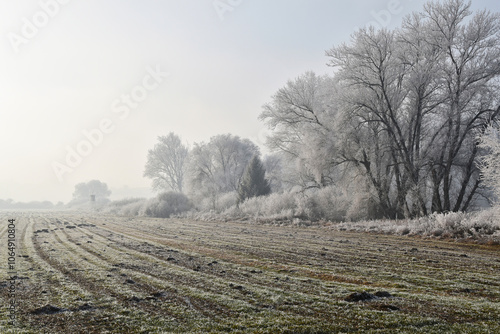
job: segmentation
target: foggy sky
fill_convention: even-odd
[[[392,28],[399,25],[405,14],[421,9],[425,1],[415,0],[338,1],[326,0],[162,0],[68,0],[8,1],[0,2],[0,22],[2,41],[0,45],[0,150],[2,157],[0,165],[0,199],[69,201],[76,183],[97,179],[107,183],[116,197],[147,196],[150,180],[142,176],[148,150],[154,146],[158,136],[174,132],[189,144],[209,140],[211,136],[227,133],[250,139],[264,149],[265,127],[257,118],[263,106],[284,83],[308,70],[321,74],[333,72],[326,64],[325,50],[348,40],[355,28],[371,23]],[[473,1],[473,8],[500,12],[499,1]]]

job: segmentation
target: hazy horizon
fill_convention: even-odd
[[[112,200],[146,192],[152,181],[143,176],[148,150],[154,147],[158,137],[174,131],[187,143],[206,142],[213,136],[228,133],[252,140],[264,150],[266,128],[258,119],[262,105],[270,101],[272,95],[288,81],[311,69],[318,74],[333,73],[333,69],[326,66],[325,50],[348,41],[354,30],[371,22],[391,28],[399,24],[404,16],[421,8],[428,1],[406,0],[353,1],[341,4],[326,0],[310,1],[173,1],[69,1],[44,0],[1,3],[0,12],[3,41],[0,45],[1,65],[4,75],[0,78],[2,119],[0,123],[2,162],[0,177],[0,198],[26,202],[43,200],[68,202],[76,184],[94,179],[107,183],[113,193]],[[472,2],[473,10],[484,9],[500,13],[500,4],[491,0],[477,0]]]

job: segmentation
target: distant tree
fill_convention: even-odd
[[[248,163],[252,156],[259,153],[259,149],[254,143],[247,139],[241,139],[240,137],[229,134],[213,136],[208,143],[195,144],[190,156],[188,169],[189,173],[189,184],[191,197],[197,200],[209,199],[214,210],[217,207],[220,195],[232,192],[237,192],[244,171]]]
[[[180,137],[171,132],[166,136],[162,136],[158,137],[159,143],[156,144],[153,149],[148,151],[148,157],[143,176],[153,179],[153,189],[158,191],[169,190],[177,191],[182,193],[183,189],[184,175],[184,169],[188,154],[188,148],[182,144]]]
[[[89,200],[91,195],[96,195],[96,200],[100,200],[107,199],[111,195],[111,191],[108,188],[107,184],[102,182],[98,180],[92,180],[85,183],[80,183],[75,186],[75,190],[73,194],[73,201],[78,201],[82,200],[87,201]]]
[[[257,155],[254,155],[247,166],[243,175],[242,180],[239,186],[238,191],[238,203],[241,203],[247,199],[253,197],[261,196],[269,194],[271,190],[268,180],[265,177],[265,170],[262,163],[260,159]]]

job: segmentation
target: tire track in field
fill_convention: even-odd
[[[269,305],[269,295],[277,295],[290,296],[291,293],[298,293],[303,295],[308,301],[301,301],[302,308],[289,310],[287,311],[299,315],[303,315],[307,308],[308,304],[312,303],[312,299],[316,299],[316,303],[318,303],[317,297],[320,293],[315,293],[309,289],[293,289],[291,285],[292,281],[287,281],[285,287],[283,282],[277,284],[275,279],[267,277],[268,281],[259,280],[246,278],[244,283],[245,287],[234,285],[235,290],[243,289],[235,296],[230,298],[241,300],[245,299],[248,304],[252,306],[252,310],[258,312],[263,308],[275,307]],[[228,289],[228,285],[233,287],[232,283],[228,284],[227,276],[223,283],[219,284],[209,276],[202,275],[203,281],[192,280],[190,276],[195,272],[187,272],[188,276],[181,276],[176,280],[182,285],[186,285],[214,293],[218,295],[218,300],[225,295],[220,294],[223,288]],[[210,311],[213,312],[218,304],[211,303]],[[148,255],[140,255],[143,259],[144,256],[158,258],[158,255],[150,255],[148,251]],[[123,243],[122,246],[128,248],[135,248],[129,244]],[[324,311],[317,310],[317,305],[315,310],[310,312],[318,314]],[[240,282],[242,278],[240,274],[237,278]],[[235,294],[234,290],[228,292],[228,294]],[[224,315],[228,316],[227,311],[223,311]],[[322,305],[327,305],[326,299]],[[138,251],[143,254],[145,250]],[[305,284],[301,281],[297,283]],[[103,235],[103,239],[110,240],[106,239]]]
[[[152,239],[161,244],[171,246],[173,245],[180,249],[194,251],[201,254],[204,254],[236,264],[242,265],[253,268],[252,272],[256,269],[263,269],[267,271],[281,272],[300,277],[313,278],[325,280],[334,281],[341,283],[349,283],[357,285],[367,283],[358,279],[352,279],[348,276],[344,276],[334,272],[324,273],[324,268],[310,268],[315,264],[309,263],[304,267],[305,260],[300,263],[294,262],[281,260],[276,252],[269,252],[264,258],[262,253],[258,254],[258,257],[252,259],[250,255],[246,252],[245,245],[241,245],[237,252],[232,254],[228,254],[227,249],[219,249],[209,248],[197,245],[191,246],[175,241],[162,239],[158,239],[156,234],[147,233],[143,231],[137,231],[137,228],[132,228],[126,227],[133,232],[124,232],[121,224],[118,229],[110,228],[106,230],[111,230],[116,233],[121,233],[138,240],[146,240],[151,241]],[[214,244],[220,248],[220,242],[218,239]],[[276,287],[281,286],[276,283]],[[265,248],[261,245],[261,249]]]
[[[70,296],[75,297],[75,291],[82,291],[88,296],[83,298],[93,303],[89,306],[87,303],[79,306],[84,306],[83,310],[77,307],[70,310],[71,314],[71,321],[67,322],[59,316],[55,315],[39,315],[35,316],[26,314],[24,318],[25,322],[35,328],[41,328],[50,332],[79,333],[99,333],[112,331],[116,329],[122,318],[117,317],[117,315],[129,308],[134,309],[133,301],[131,301],[115,298],[107,290],[101,289],[93,284],[82,284],[81,280],[67,271],[59,262],[53,260],[41,247],[34,233],[32,235],[32,242],[33,248],[41,263],[48,267],[47,273],[49,279],[43,281],[47,290],[52,287],[53,296],[57,297],[62,289],[69,285],[72,290],[68,292]],[[120,326],[127,330],[135,332],[144,326],[140,323],[138,324],[128,324]],[[84,301],[79,296],[77,299],[66,300],[61,305],[61,301],[53,304],[66,308],[75,301]],[[142,312],[146,309],[149,314],[154,314],[146,305],[139,310],[135,307],[136,310]],[[29,309],[33,308],[33,296],[28,296],[29,303]],[[157,319],[165,319],[166,314],[164,311]],[[53,275],[48,274],[49,271],[56,273],[58,277],[54,279]],[[90,325],[84,329],[82,328],[82,324],[86,324]],[[43,226],[51,225],[47,220]],[[116,304],[120,305],[117,311]],[[135,318],[139,318],[138,312]],[[148,317],[153,320],[156,317]],[[161,322],[170,321],[168,320],[162,320]],[[173,318],[170,314],[168,318]],[[111,325],[116,322],[115,326]],[[170,328],[167,323],[166,327]]]
[[[58,228],[53,231],[53,236],[57,243],[58,247],[61,251],[61,253],[66,254],[71,258],[73,264],[75,264],[81,268],[85,269],[86,272],[96,272],[101,271],[107,269],[106,265],[99,264],[99,259],[93,255],[88,254],[95,258],[93,260],[88,258],[85,254],[79,254],[77,249],[75,249],[79,247],[71,247],[70,244],[63,240],[59,234],[62,233],[65,239],[66,233],[63,228]],[[95,267],[98,269],[90,269],[86,266],[80,263],[87,263],[93,267]],[[85,271],[77,268],[72,269],[78,269],[73,271]],[[64,273],[68,273],[67,268]]]
[[[321,294],[325,294],[324,287],[317,285],[311,285],[311,289],[303,289],[304,282],[301,279],[295,280],[277,282],[274,276],[270,277],[265,273],[257,279],[253,279],[248,277],[242,277],[240,268],[239,267],[240,274],[235,281],[244,281],[245,289],[240,291],[238,289],[244,287],[232,283],[227,277],[223,277],[224,282],[216,284],[217,280],[213,279],[213,275],[202,275],[200,280],[193,280],[192,276],[200,274],[190,271],[178,279],[181,286],[187,284],[191,287],[196,287],[204,291],[212,291],[217,297],[217,305],[211,304],[210,311],[214,311],[214,306],[220,305],[220,300],[224,300],[225,295],[230,295],[233,300],[240,300],[244,299],[248,305],[254,305],[252,310],[258,310],[263,307],[266,308],[265,304],[269,304],[270,295],[286,295],[290,296],[291,293],[300,293],[306,299],[311,300]],[[295,310],[291,313],[296,313],[301,314],[304,310],[307,301],[302,301],[303,307],[299,312]],[[144,256],[151,258],[150,254],[145,255],[143,249],[135,253],[141,253],[140,257],[144,259]],[[121,248],[117,248],[121,250],[124,248],[134,248],[129,244],[123,243]],[[113,241],[109,236],[100,234],[103,240],[108,240]],[[311,290],[317,290],[319,289],[323,291],[315,293]],[[228,291],[227,293],[221,295],[221,291]],[[96,233],[92,227],[93,234]],[[120,235],[116,234],[116,238]],[[328,301],[324,301],[325,305]],[[264,282],[262,276],[266,281]],[[109,230],[104,231],[109,232]]]
[[[194,253],[185,251],[186,247],[174,247],[175,249],[170,249],[166,251],[164,246],[172,246],[172,243],[164,242],[163,240],[154,243],[162,245],[160,247],[151,243],[151,239],[146,236],[139,237],[119,232],[112,230],[119,236],[137,243],[136,245],[122,240],[115,240],[108,238],[105,240],[110,240],[126,248],[132,249],[141,254],[142,257],[148,257],[160,260],[165,263],[174,264],[178,267],[182,267],[190,270],[199,271],[199,265],[204,265],[205,269],[209,269],[205,266],[213,264],[208,262],[214,259],[213,255],[219,260],[217,268],[226,265],[221,269],[224,269],[224,275],[220,275],[218,271],[203,272],[217,276],[227,278],[228,274],[227,270],[232,269],[227,266],[245,264],[256,264],[252,262],[234,261],[233,257],[232,259],[226,263],[220,263],[220,259],[225,259],[228,257],[218,256],[219,254],[210,254],[206,256],[209,252],[200,252],[198,247],[196,248],[191,247],[189,250],[197,250],[199,251]],[[185,258],[189,258],[189,261],[196,261],[196,262],[188,264],[183,261],[178,261],[179,257]],[[104,238],[106,238],[104,231],[100,233],[94,231],[91,233],[99,235]],[[170,259],[173,253],[177,258],[173,263]],[[210,260],[201,260],[203,258],[210,258]],[[176,246],[180,246],[179,244],[173,243]],[[112,231],[105,229],[107,232]],[[241,275],[237,277],[241,279]],[[200,259],[196,259],[198,256]]]
[[[348,260],[342,261],[342,259],[361,254],[359,249],[351,251],[343,245],[334,249],[329,251],[330,254],[335,253],[334,257],[326,258],[321,261],[318,253],[326,250],[320,248],[317,253],[301,250],[302,252],[295,251],[297,258],[290,259],[288,255],[292,252],[286,249],[288,247],[283,247],[286,251],[277,252],[281,248],[276,246],[272,247],[260,243],[259,248],[259,253],[256,253],[256,258],[250,260],[267,261],[272,258],[271,262],[280,262],[280,266],[274,269],[280,270],[286,269],[286,265],[298,267],[306,267],[305,269],[310,271],[310,266],[322,267],[322,272],[329,265],[333,264],[337,273],[343,267],[350,266],[352,272],[352,260]],[[243,264],[249,266],[255,266],[255,261],[248,261],[251,256],[252,251],[248,250],[257,246],[252,245],[248,246],[248,239],[245,244],[242,239],[237,248],[232,248],[233,254],[230,259],[227,256],[227,241],[218,239],[214,243],[210,239],[211,244],[215,244],[218,248],[224,248],[223,251],[212,249],[215,247],[208,248],[202,245],[188,246],[184,243],[168,239],[163,238],[157,242],[164,245],[175,246],[181,249],[196,250],[198,253],[214,255],[218,258],[222,258],[234,263]],[[128,236],[142,241],[154,239],[158,234],[147,233],[136,227],[128,229],[133,231],[127,232],[123,231],[123,226],[119,224],[118,229],[108,227],[107,230],[111,230],[116,233],[126,234]],[[257,243],[253,235],[249,243]],[[366,262],[374,262],[367,259]],[[272,241],[273,245],[278,243]],[[234,258],[239,256],[239,260]],[[241,259],[246,261],[242,263]],[[297,245],[294,246],[298,249]]]
[[[260,259],[261,263],[270,259],[278,259],[281,266],[277,270],[302,272],[304,276],[325,280],[367,285],[373,272],[385,270],[385,263],[399,262],[400,266],[391,268],[391,272],[387,272],[386,279],[374,283],[380,286],[391,286],[395,283],[400,289],[402,284],[406,284],[406,290],[411,290],[422,284],[421,280],[425,279],[431,283],[436,280],[441,270],[441,264],[433,265],[435,253],[428,250],[414,254],[410,252],[417,247],[429,248],[429,241],[411,239],[402,243],[407,247],[394,249],[390,252],[385,252],[380,248],[375,248],[380,239],[384,241],[386,248],[392,239],[384,236],[365,235],[375,242],[366,246],[359,242],[345,240],[342,244],[333,245],[327,242],[332,239],[321,238],[326,245],[318,243],[319,246],[327,246],[330,255],[328,258],[324,248],[318,249],[314,252],[306,249],[305,254],[297,252],[298,258],[291,259],[282,253],[286,246],[279,246],[278,250],[282,247],[281,253],[277,254],[272,248],[261,246],[262,251],[259,255],[266,259]],[[446,263],[446,265],[455,265],[457,273],[467,273],[465,262],[457,249],[453,248],[455,255],[454,261]],[[300,239],[311,243],[310,239],[317,239],[310,231]],[[152,239],[153,234],[141,230],[142,238],[148,240]],[[185,245],[181,246],[178,242],[168,239],[167,244],[176,244],[177,247],[187,249]],[[242,243],[236,251],[241,252],[242,247],[246,250],[248,242]],[[449,277],[450,284],[449,289],[452,293],[454,277]],[[220,247],[224,247],[222,242],[216,239],[215,244]],[[202,225],[201,230],[211,229],[210,225]],[[200,253],[207,253],[206,247],[197,245],[197,249],[206,248]],[[137,224],[134,228],[126,227],[135,230],[139,230],[141,225]],[[354,238],[360,234],[344,233]],[[286,239],[282,232],[277,239]],[[224,230],[224,236],[233,229]],[[425,268],[425,276],[422,276],[422,269]],[[116,226],[118,223],[113,222],[109,223]],[[166,222],[170,228],[171,221]],[[131,232],[136,236],[141,234]],[[324,256],[325,261],[319,260]],[[117,228],[122,231],[121,225]],[[218,253],[216,257],[222,258]],[[351,262],[354,257],[356,262]],[[489,276],[489,271],[484,274]],[[247,265],[253,265],[246,263],[241,263]],[[423,266],[418,263],[425,263]],[[171,229],[179,228],[175,226]],[[355,279],[350,278],[354,275]]]
[[[135,280],[142,282],[145,287],[149,287],[148,291],[168,290],[173,295],[177,295],[177,300],[201,313],[206,316],[213,316],[214,313],[223,315],[227,317],[232,311],[224,305],[215,303],[205,298],[201,298],[191,295],[179,295],[179,290],[188,290],[192,292],[193,289],[220,295],[220,286],[213,282],[211,285],[207,285],[207,278],[197,274],[197,279],[192,277],[196,274],[192,271],[186,271],[171,270],[175,268],[170,261],[153,256],[149,254],[137,251],[128,244],[124,243],[119,243],[121,247],[110,244],[105,244],[105,240],[112,241],[97,233],[82,229],[79,231],[88,236],[92,236],[93,246],[84,245],[76,241],[66,230],[61,231],[67,236],[67,240],[106,262],[118,267],[123,271],[132,272]],[[127,254],[130,258],[118,263],[107,251],[105,255],[90,247],[95,247],[95,241],[99,242],[101,246],[106,246],[114,251],[118,254]],[[100,236],[103,241],[99,241],[94,236]],[[151,288],[152,281],[157,283]],[[137,278],[138,274],[143,277]],[[171,283],[175,280],[175,284]]]
[[[301,279],[284,277],[285,280],[278,281],[274,275],[270,278],[269,273],[265,273],[256,278],[253,278],[253,274],[245,277],[242,277],[241,268],[237,268],[240,270],[234,272],[240,275],[235,276],[236,281],[244,281],[245,289],[250,287],[250,290],[258,290],[259,294],[266,295],[266,292],[272,291],[278,294],[285,295],[292,292],[307,295],[307,299],[314,299],[316,296],[327,293],[331,293],[330,288],[327,288],[310,280],[310,284],[306,283]],[[265,304],[266,300],[250,296],[253,301],[251,304]],[[219,275],[226,281],[223,287],[227,287],[228,279],[227,275]],[[132,248],[136,248],[129,244],[123,243],[123,247]],[[200,285],[199,281],[198,282],[190,283],[190,285]],[[164,257],[153,254],[154,257],[164,259]],[[147,251],[148,255],[150,252],[143,249],[138,250],[143,253]],[[132,239],[128,235],[126,239]],[[103,234],[102,238],[106,238]],[[137,240],[137,238],[133,238],[133,240]],[[307,288],[303,286],[307,284]],[[305,306],[305,302],[302,304]],[[149,245],[154,246],[149,243]]]
[[[213,228],[199,223],[198,230],[182,230],[181,234],[185,236],[186,231],[193,234],[190,239],[183,242],[175,241],[168,238],[169,245],[174,245],[180,248],[187,248],[186,243],[197,243],[197,249],[213,250],[213,246],[207,248],[204,241],[199,242],[194,241],[202,237],[212,245],[216,242],[216,246],[226,251],[230,251],[244,258],[254,257],[259,260],[271,258],[279,260],[278,262],[285,264],[300,265],[310,265],[321,264],[326,261],[315,263],[310,263],[319,260],[317,256],[321,248],[326,245],[322,243],[317,243],[318,253],[315,253],[310,250],[316,244],[304,238],[294,243],[293,247],[286,247],[290,246],[289,241],[283,242],[279,241],[283,238],[283,234],[272,233],[274,235],[267,235],[267,230],[264,237],[258,237],[254,234],[241,236],[242,230],[250,234],[250,232],[245,228],[229,226],[225,228],[223,234],[224,239],[220,238],[222,235],[216,235],[214,230],[209,236],[206,229]],[[138,226],[131,227],[127,226],[128,229],[136,232],[128,232],[127,235],[142,233],[142,239],[150,240],[155,238],[158,235],[145,231]],[[122,224],[113,223],[119,230],[113,228],[113,232],[122,232],[123,228]],[[337,256],[342,249],[346,256],[351,256],[344,247],[336,250]],[[227,240],[235,237],[235,241]],[[165,238],[163,238],[161,243],[165,243]],[[352,263],[345,261],[346,265]],[[359,248],[355,253],[359,253]],[[337,261],[342,258],[338,257]]]
[[[35,256],[39,258],[43,263],[47,273],[47,277],[52,272],[58,273],[59,279],[49,279],[51,284],[47,284],[48,288],[51,288],[54,283],[62,287],[62,282],[66,281],[70,278],[66,273],[68,272],[67,268],[62,268],[57,261],[42,249],[40,239],[43,238],[37,234],[41,233],[36,233],[32,231],[31,241]],[[91,289],[86,288],[78,284],[76,285],[80,288],[80,292],[86,294],[91,295],[93,300],[98,300],[97,295],[93,293]],[[44,233],[49,237],[54,237],[53,233]],[[36,225],[40,223],[35,222],[32,226],[32,230],[34,230]],[[49,223],[44,226],[50,228]],[[50,244],[51,243],[45,240],[44,243]],[[72,279],[71,282],[76,283]],[[59,287],[55,294],[59,291]]]
[[[245,244],[241,245],[236,252],[229,254],[227,249],[216,249],[217,246],[221,248],[219,240],[215,241],[213,246],[209,248],[201,245],[191,245],[170,239],[158,238],[158,235],[146,232],[138,229],[120,225],[115,228],[111,227],[107,224],[104,230],[127,236],[129,238],[139,241],[154,241],[157,243],[186,251],[190,251],[203,254],[235,264],[253,268],[255,269],[248,271],[259,271],[263,269],[267,271],[281,272],[290,275],[306,277],[356,285],[367,285],[367,280],[354,279],[340,272],[335,272],[332,270],[340,268],[331,268],[329,272],[325,272],[324,264],[315,267],[309,258],[300,261],[292,261],[288,258],[284,258],[271,249],[266,252],[263,246],[261,246],[261,253],[252,255],[246,252]],[[352,261],[343,265],[347,267],[349,263],[352,265]],[[353,268],[350,267],[351,273]]]
[[[152,313],[156,313],[165,316],[174,317],[171,313],[165,311],[146,303],[142,303],[138,306],[134,299],[130,299],[127,295],[105,286],[94,280],[89,280],[89,278],[79,274],[80,271],[69,271],[64,263],[57,261],[50,256],[43,250],[40,244],[36,243],[35,248],[40,257],[64,276],[68,278],[73,282],[85,290],[89,292],[94,296],[96,301],[99,301],[104,295],[110,302],[114,301],[120,303],[124,307],[132,308],[141,310],[145,310]],[[60,244],[64,247],[63,241],[56,241]],[[54,233],[54,239],[57,239]]]
[[[137,267],[131,266],[120,266],[120,270],[129,272],[128,276],[134,278],[134,283],[126,286],[131,290],[132,300],[138,302],[134,293],[139,293],[139,295],[147,295],[143,300],[156,300],[150,296],[158,293],[163,290],[162,294],[171,301],[184,308],[189,312],[193,310],[206,316],[212,315],[213,311],[223,307],[198,298],[179,295],[177,289],[170,284],[162,277],[165,275],[153,275],[149,272],[146,272]],[[59,229],[65,236],[64,240],[57,235],[58,242],[67,248],[71,252],[77,256],[88,262],[92,262],[92,265],[99,267],[104,271],[109,270],[108,264],[111,266],[116,265],[116,261],[109,257],[106,251],[106,256],[97,251],[74,240],[65,229]],[[80,255],[76,250],[69,247],[67,243],[72,243],[76,248],[80,249],[88,254],[87,256]],[[230,312],[227,310],[222,310],[225,316]],[[137,278],[137,273],[143,276],[147,278]],[[156,285],[151,285],[151,279],[156,281]],[[71,230],[81,232],[80,228],[76,228]],[[87,257],[93,257],[95,261],[90,261]],[[125,249],[117,249],[116,252],[119,253]],[[106,264],[97,264],[97,261],[102,261]],[[136,274],[136,275],[130,275],[130,271]],[[100,242],[102,246],[105,246],[104,242]],[[210,309],[212,313],[206,311],[206,309]],[[98,241],[94,237],[93,241]]]
[[[344,239],[347,235],[349,240],[341,240],[332,245],[330,237],[336,233],[330,233],[330,235],[322,238],[329,250],[330,254],[334,253],[336,258],[334,262],[317,262],[311,263],[312,267],[301,268],[296,266],[283,266],[283,262],[291,262],[280,260],[281,268],[266,265],[266,269],[274,269],[278,272],[282,271],[292,275],[342,283],[350,283],[363,286],[370,285],[374,287],[395,288],[399,291],[415,292],[416,289],[425,295],[426,291],[418,288],[424,283],[432,286],[437,281],[441,282],[442,294],[453,297],[457,295],[455,275],[441,277],[442,267],[455,267],[457,274],[463,275],[469,286],[474,289],[476,295],[486,297],[492,301],[496,301],[489,288],[485,288],[486,281],[481,281],[476,277],[470,275],[466,269],[475,263],[460,256],[460,249],[451,247],[452,256],[445,259],[436,251],[428,250],[436,246],[436,242],[416,239],[410,239],[396,243],[397,247],[392,248],[393,237],[362,234],[371,241],[365,246],[356,240],[360,233],[339,233]],[[300,236],[299,241],[308,242],[312,237],[311,232],[307,231],[305,236]],[[164,221],[168,228],[178,231],[178,226],[171,227],[171,221]],[[202,225],[201,230],[208,230],[208,235],[212,229],[210,225]],[[438,242],[439,246],[449,249],[448,243]],[[412,253],[416,247],[426,249],[422,252]],[[108,225],[115,226],[119,223],[107,221]],[[281,239],[287,239],[286,232],[281,234]],[[377,245],[390,249],[390,252],[386,252]],[[378,279],[372,282],[374,274],[378,274]],[[255,263],[242,263],[246,265],[255,266]],[[137,224],[135,228],[140,229],[142,224]],[[321,249],[315,256],[325,252]],[[490,276],[491,272],[485,272],[486,277]],[[171,244],[172,240],[168,238],[167,243]],[[215,244],[223,244],[216,240]],[[400,263],[394,267],[393,263]],[[270,259],[270,254],[265,256]],[[272,254],[276,258],[282,258]],[[435,261],[436,255],[439,261]],[[226,231],[221,234],[225,236]],[[214,256],[221,258],[218,254]],[[285,250],[287,246],[282,246]],[[231,231],[235,229],[227,229]]]
[[[36,241],[35,240],[36,236],[34,232],[34,228],[36,224],[35,218],[30,217],[22,240],[29,254],[28,261],[31,265],[31,269],[32,276],[29,282],[30,282],[32,291],[29,296],[30,301],[34,295],[38,301],[43,301],[43,304],[53,303],[68,296],[81,295],[89,292],[82,290],[79,286],[74,286],[68,283],[65,276],[53,266],[42,258],[36,251],[35,245]],[[54,272],[58,277],[54,277]],[[31,238],[27,236],[31,234]]]
[[[22,324],[22,327],[27,330],[36,329],[39,325],[38,321],[31,318],[30,311],[34,309],[37,305],[42,306],[48,303],[52,303],[62,297],[65,292],[72,296],[80,292],[80,290],[67,286],[62,278],[65,278],[60,274],[60,279],[55,280],[49,271],[55,271],[55,269],[38,257],[30,240],[30,235],[33,236],[33,232],[34,220],[33,215],[24,215],[19,220],[21,230],[18,240],[18,244],[19,254],[25,254],[21,257],[23,261],[19,264],[18,275],[20,275],[16,299],[18,303],[18,324]],[[25,270],[25,264],[31,265],[29,269]],[[25,272],[25,276],[20,274]]]
[[[350,260],[351,266],[347,268],[347,275],[336,276],[323,272],[320,267],[306,272],[290,272],[291,267],[266,267],[267,270],[283,271],[284,275],[300,276],[341,283],[349,282],[354,284],[366,286],[368,282],[350,280],[351,275],[356,278],[362,277],[379,276],[372,287],[394,288],[400,291],[427,295],[429,291],[419,288],[423,285],[435,285],[436,280],[441,282],[442,288],[437,293],[444,296],[457,297],[455,275],[440,277],[441,264],[433,265],[430,269],[426,263],[418,259],[430,259],[440,251],[429,251],[430,248],[439,246],[450,250],[450,255],[444,260],[442,265],[446,267],[452,266],[457,268],[457,273],[465,272],[465,284],[475,291],[474,295],[486,297],[490,300],[495,301],[495,296],[491,294],[490,290],[480,278],[472,276],[466,272],[463,266],[467,263],[474,264],[466,258],[459,257],[460,247],[451,247],[445,242],[432,242],[415,239],[402,240],[389,237],[363,234],[362,238],[368,238],[367,247],[354,240],[353,235],[360,237],[359,233],[338,233],[344,238],[349,237],[342,243],[337,243],[338,248],[331,249],[332,245],[328,244],[331,252],[342,250],[341,255]],[[131,238],[141,241],[151,241],[153,234],[149,233],[145,235],[135,231],[143,226],[137,220],[133,229],[129,225],[135,223],[129,218],[126,228],[130,228],[126,235],[132,234]],[[120,221],[108,221],[106,227],[101,227],[109,232],[119,235],[123,235],[123,226]],[[391,241],[396,241],[397,248],[388,254],[380,254],[376,247],[381,246],[392,246]],[[187,246],[177,240],[163,238],[159,243],[170,245],[174,243],[181,249]],[[165,221],[166,226],[177,233],[182,230],[182,226],[171,226],[171,221]],[[312,239],[310,231],[306,231],[304,236],[300,236],[300,240],[308,241]],[[415,254],[410,251],[410,247],[424,248],[425,256],[419,251]],[[208,230],[208,235],[212,231],[211,226],[201,224],[200,230]],[[271,237],[279,237],[287,239],[286,233],[275,234]],[[330,270],[339,270],[343,273],[343,268],[333,266]],[[151,225],[143,225],[153,228],[157,227],[153,221]],[[186,240],[190,240],[189,235],[182,234]],[[195,245],[191,249],[204,247]],[[215,247],[219,245],[218,240],[215,240]],[[384,267],[384,263],[389,263],[388,268]],[[252,261],[249,266],[257,266]],[[208,252],[198,251],[198,253],[205,254]],[[284,286],[277,283],[275,287]],[[236,263],[231,258],[229,262]],[[330,241],[323,238],[323,242]],[[387,261],[380,261],[385,257]],[[443,260],[441,255],[438,260]],[[394,262],[400,264],[394,266]]]

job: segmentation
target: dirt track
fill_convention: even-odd
[[[281,227],[241,223],[217,223],[59,213],[42,213],[10,214],[2,213],[1,241],[7,240],[7,220],[15,217],[17,228],[17,285],[18,317],[17,328],[20,332],[75,333],[246,332],[252,333],[391,332],[500,332],[500,248],[425,239],[332,231],[327,227]],[[7,246],[1,248],[0,278],[2,305],[0,331],[5,332],[10,328],[7,322]],[[358,302],[344,301],[350,294],[361,291],[390,293],[387,297]]]

